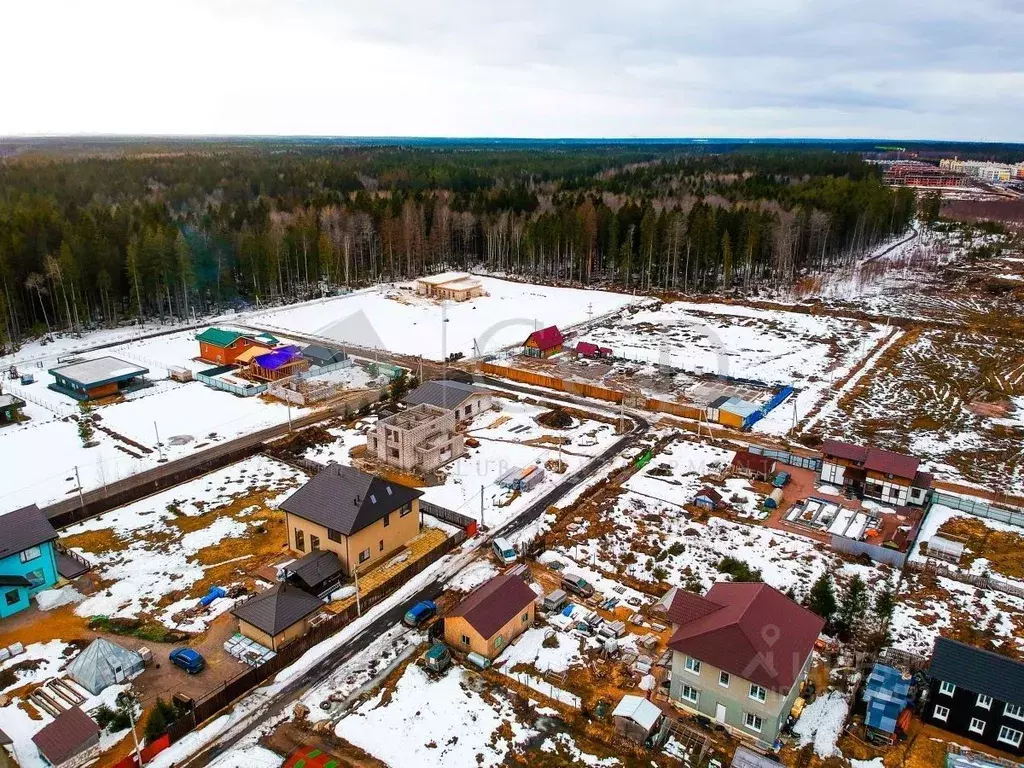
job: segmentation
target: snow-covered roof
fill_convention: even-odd
[[[613,712],[613,716],[627,718],[636,722],[648,731],[653,729],[662,713],[658,707],[643,697],[632,695],[626,695],[620,701]]]
[[[454,282],[467,280],[471,278],[467,273],[459,272],[447,272],[436,275],[418,278],[418,282],[430,285],[436,286]]]
[[[130,363],[111,356],[106,356],[91,360],[87,360],[50,369],[49,374],[58,375],[85,385],[94,385],[111,381],[128,378],[145,374],[149,372],[147,368]]]

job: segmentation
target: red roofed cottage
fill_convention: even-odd
[[[489,659],[495,659],[504,648],[534,623],[536,593],[520,578],[512,574],[505,574],[496,577],[480,586],[464,598],[444,619],[444,638],[449,645],[465,652],[475,652]]]
[[[563,348],[564,338],[559,329],[555,325],[532,332],[524,344],[524,354],[534,357],[544,358],[561,352]]]

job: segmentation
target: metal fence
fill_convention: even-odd
[[[195,373],[195,379],[211,387],[244,397],[254,396],[263,392],[268,388],[266,383],[244,387],[224,380],[219,377],[225,373],[237,370],[235,366],[221,366],[216,368],[208,369]]]
[[[461,514],[421,499],[420,504],[420,509],[421,513],[442,521],[453,524],[465,529],[476,523],[474,518]]]
[[[823,459],[815,457],[805,457],[782,450],[770,449],[752,444],[748,446],[748,451],[753,454],[762,455],[788,465],[811,470],[816,472],[820,471]]]
[[[930,574],[947,578],[963,583],[993,591],[1001,592],[1024,598],[1024,587],[985,575],[969,573],[941,562],[930,560],[924,563],[910,561],[906,563],[905,569],[913,572]]]
[[[1003,507],[972,499],[946,493],[937,490],[932,492],[932,505],[938,504],[982,518],[990,519],[1024,528],[1024,510],[1007,507]]]
[[[368,609],[389,596],[401,586],[445,555],[460,547],[467,537],[464,531],[460,531],[384,582],[361,598],[358,606],[354,603],[344,610],[332,615],[329,619],[313,628],[305,635],[280,649],[276,656],[260,666],[250,668],[225,683],[221,687],[194,703],[193,707],[168,727],[167,731],[172,742],[176,742],[260,684],[274,676],[295,662],[308,651],[336,633]]]
[[[901,569],[907,561],[907,553],[893,549],[833,534],[831,538],[831,548],[855,556],[866,555],[876,562],[883,563]]]

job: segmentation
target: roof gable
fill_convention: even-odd
[[[196,336],[198,341],[225,348],[229,346],[239,338],[243,336],[242,332],[224,330],[219,328],[211,327]]]
[[[44,727],[32,737],[32,741],[52,765],[59,765],[80,752],[92,738],[99,738],[100,728],[90,717],[76,705],[58,715],[51,723]]]
[[[56,540],[58,536],[55,530],[38,506],[34,504],[11,512],[0,517],[4,533],[0,540],[0,559],[14,555],[32,547],[38,546],[46,542]]]
[[[532,341],[538,349],[545,350],[554,348],[563,344],[564,338],[560,330],[555,326],[550,326],[531,333],[526,340],[527,345]]]
[[[457,381],[449,380],[432,380],[422,384],[411,392],[405,397],[404,402],[409,405],[427,404],[449,409],[456,408],[472,396],[478,394],[487,394],[487,390]]]
[[[232,614],[241,620],[272,636],[279,634],[321,608],[323,604],[318,598],[297,587],[284,583],[280,583],[238,605],[232,610]]]
[[[799,675],[824,624],[822,619],[764,583],[717,582],[703,599],[721,608],[680,625],[669,642],[669,647],[750,681],[777,691],[788,691]]]
[[[722,607],[694,593],[678,588],[673,588],[671,595],[666,595],[666,616],[674,625],[684,625],[717,611]]]
[[[536,599],[537,595],[521,578],[511,574],[502,574],[476,588],[453,609],[448,615],[452,617],[463,617],[483,638],[488,639]]]
[[[1024,707],[1024,663],[993,652],[940,636],[935,643],[929,674],[934,679],[949,682],[978,694],[984,694],[1003,702]]]
[[[823,442],[821,452],[826,455],[859,463],[863,463],[867,458],[868,451],[865,447],[837,440],[826,438]]]
[[[421,491],[376,477],[354,468],[337,464],[330,464],[287,498],[280,506],[285,511],[343,534],[350,535],[375,523],[386,515],[423,495]]]

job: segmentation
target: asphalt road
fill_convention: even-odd
[[[406,611],[418,601],[437,598],[443,591],[445,582],[451,579],[451,573],[433,580],[404,601],[392,607],[365,627],[347,643],[338,648],[299,677],[291,681],[255,714],[237,724],[207,748],[180,764],[190,766],[205,766],[219,756],[228,752],[247,735],[281,714],[309,690],[327,679],[337,669],[366,648],[391,627],[400,622]],[[630,414],[634,427],[601,454],[580,473],[568,478],[531,504],[526,510],[504,525],[489,532],[477,549],[495,536],[511,534],[536,521],[552,505],[556,503],[582,481],[594,475],[629,446],[645,435],[650,424],[640,416]],[[487,380],[497,388],[537,395],[536,391],[494,380]],[[594,410],[594,403],[567,396],[547,399],[554,399],[572,402]]]

